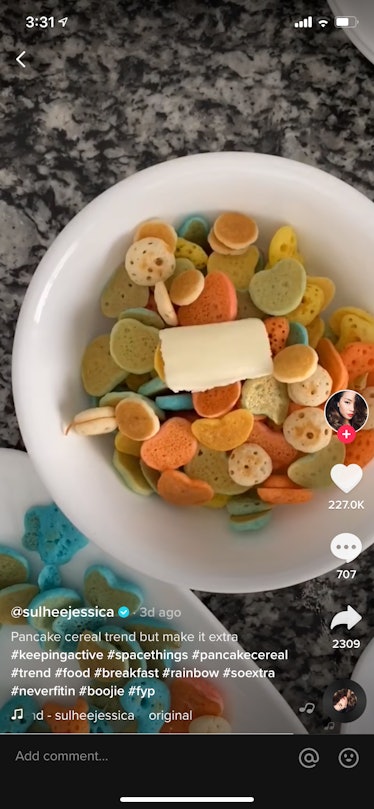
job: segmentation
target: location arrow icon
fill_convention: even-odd
[[[363,618],[355,609],[348,605],[346,610],[338,613],[334,616],[332,620],[330,626],[330,630],[339,625],[346,625],[348,629],[352,628]]]

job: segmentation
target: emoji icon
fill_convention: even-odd
[[[342,533],[335,536],[330,543],[330,548],[333,555],[346,562],[351,562],[359,555],[362,549],[362,544],[360,540],[356,535],[349,533]]]
[[[357,464],[351,464],[347,465],[341,464],[335,464],[331,469],[330,475],[332,480],[344,493],[348,493],[354,489],[362,479],[363,471],[361,467]]]
[[[338,758],[339,764],[345,768],[353,768],[358,764],[359,760],[359,755],[357,751],[353,748],[343,748],[339,753]]]
[[[362,617],[352,606],[348,605],[346,610],[338,613],[334,616],[330,624],[330,629],[340,625],[346,625],[349,630],[354,627],[361,619],[362,621]]]

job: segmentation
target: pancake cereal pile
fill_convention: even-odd
[[[346,388],[357,390],[370,404],[374,397],[374,316],[369,312],[350,305],[337,309],[328,318],[325,313],[334,299],[336,288],[332,278],[312,274],[298,248],[297,235],[290,224],[277,228],[265,250],[258,247],[259,229],[254,219],[242,212],[222,211],[212,223],[199,214],[190,216],[177,227],[156,217],[138,225],[122,262],[112,273],[100,295],[101,312],[108,318],[108,330],[92,339],[81,359],[81,380],[85,391],[92,399],[92,406],[77,414],[67,428],[82,436],[113,434],[113,466],[127,488],[141,496],[157,495],[173,506],[196,506],[225,509],[230,527],[235,531],[254,531],[267,525],[277,507],[310,502],[316,490],[331,484],[330,469],[337,463],[367,465],[374,456],[374,425],[372,415],[350,445],[342,444],[325,419],[324,406],[331,394]]]
[[[83,672],[89,670],[83,682],[95,693],[86,699],[79,695],[72,706],[51,698],[40,705],[33,696],[19,694],[10,698],[0,709],[0,733],[231,733],[232,729],[225,715],[225,703],[220,689],[210,681],[195,676],[163,677],[164,668],[174,668],[182,646],[181,633],[167,622],[137,614],[144,601],[142,590],[135,583],[123,579],[103,564],[91,565],[85,570],[80,590],[64,586],[60,567],[70,561],[87,542],[55,505],[31,507],[25,515],[22,547],[38,552],[43,565],[37,578],[33,582],[29,561],[22,551],[0,544],[0,626],[35,634],[40,647],[48,654],[43,663],[31,664],[33,668],[51,667],[50,653],[62,665],[72,670],[77,664]],[[19,606],[30,610],[29,616],[11,614],[12,608]],[[121,687],[123,693],[106,695],[112,682]],[[41,683],[43,687],[56,684],[52,676]],[[104,608],[105,618],[94,609],[88,615],[87,608]],[[59,613],[69,606],[75,611],[68,616]],[[12,719],[15,710],[21,708],[23,717]],[[117,616],[123,605],[127,606],[127,616]],[[115,671],[115,679],[108,679],[107,670]],[[51,615],[51,610],[58,611],[58,616]],[[142,692],[131,687],[140,686]]]

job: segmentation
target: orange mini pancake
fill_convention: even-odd
[[[301,488],[298,484],[294,483],[286,474],[271,474],[261,485],[262,488],[300,489]]]
[[[300,457],[300,453],[289,444],[284,437],[283,433],[272,429],[262,421],[255,419],[250,438],[250,442],[259,444],[266,450],[272,459],[273,469],[273,473],[287,468],[290,463]]]
[[[267,488],[262,486],[257,488],[257,495],[265,502],[275,505],[286,505],[304,503],[309,501],[313,498],[313,493],[311,490],[302,488],[283,488],[279,487],[275,488]]]
[[[316,349],[320,364],[330,375],[332,379],[332,387],[330,395],[331,395],[338,391],[346,388],[348,384],[348,371],[342,357],[339,353],[330,339],[324,337],[319,340]]]
[[[194,302],[188,305],[179,307],[178,314],[178,318],[180,326],[197,325],[201,325],[218,322],[225,322],[235,320],[237,313],[237,299],[235,287],[230,279],[223,273],[217,271],[210,273],[205,277],[204,288],[202,292]]]
[[[229,412],[236,404],[240,398],[241,390],[241,384],[239,381],[228,385],[212,388],[206,391],[193,393],[192,398],[194,408],[197,414],[204,418],[217,418]]]
[[[274,356],[285,347],[287,339],[289,334],[290,328],[289,322],[287,318],[282,316],[273,316],[264,319],[264,324],[268,333],[268,334],[272,356]]]
[[[183,466],[191,460],[194,456],[198,446],[197,440],[192,432],[190,422],[185,419],[178,417],[172,417],[163,423],[156,435],[144,441],[141,448],[141,458],[148,466],[161,472],[167,469],[176,469]]]
[[[345,465],[357,464],[363,468],[374,458],[374,430],[361,430],[356,433],[354,441],[346,446],[346,450]]]
[[[353,386],[355,379],[362,374],[372,372],[374,369],[374,343],[355,342],[347,345],[341,352],[341,358],[347,369],[349,376],[348,385]]]
[[[186,473],[173,469],[166,469],[161,474],[157,484],[157,490],[160,496],[165,500],[174,505],[183,506],[189,506],[204,505],[214,498],[214,489],[206,482],[201,480],[189,478]]]
[[[51,701],[44,703],[43,708],[44,719],[50,728],[52,733],[71,733],[75,734],[82,733],[90,733],[90,724],[88,718],[74,718],[68,719],[56,718],[56,714],[61,713],[65,715],[74,710],[78,714],[82,713],[86,715],[89,710],[87,702],[82,698],[78,698],[74,706],[66,706],[58,702]]]

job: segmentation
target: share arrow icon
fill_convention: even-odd
[[[353,628],[362,618],[362,617],[355,609],[348,605],[346,610],[338,613],[334,616],[332,620],[330,626],[330,630],[339,625],[346,625],[349,630]]]

